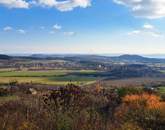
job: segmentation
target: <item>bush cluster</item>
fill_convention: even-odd
[[[72,85],[74,84],[70,84],[65,87],[63,87],[53,90],[42,91],[44,92],[36,95],[24,94],[19,99],[15,101],[11,101],[7,102],[0,106],[0,130],[165,130],[165,102],[157,95],[145,92],[141,89],[136,88],[123,88],[107,90],[101,87],[99,88],[97,85],[97,91],[92,91],[86,90],[78,86]]]

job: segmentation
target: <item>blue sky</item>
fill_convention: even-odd
[[[165,4],[164,0],[153,1],[151,0],[142,0],[138,2],[134,0],[60,0],[58,1],[54,0],[0,0],[0,53],[88,53],[92,54],[99,53],[99,54],[114,53],[147,54],[163,54],[165,50],[165,17]]]

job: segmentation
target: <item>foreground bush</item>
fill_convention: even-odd
[[[160,97],[157,96],[152,94],[148,94],[144,93],[145,94],[135,95],[128,95],[124,97],[122,101],[123,101],[121,106],[118,109],[116,113],[117,120],[118,119],[119,119],[121,124],[127,122],[132,122],[143,128],[145,130],[164,130],[165,128],[165,102],[161,102]]]
[[[10,93],[7,89],[1,88],[0,89],[0,97],[5,96],[11,95],[10,94]]]
[[[119,92],[114,89],[106,90],[102,88],[97,91],[86,90],[78,86],[72,85],[74,84],[70,84],[65,87],[62,87],[55,90],[45,90],[35,95],[25,93],[19,94],[18,100],[6,102],[0,105],[0,130],[165,130],[165,102],[162,101],[159,96],[143,92],[142,89],[121,88]]]

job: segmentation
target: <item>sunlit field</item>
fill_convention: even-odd
[[[98,79],[96,77],[85,75],[88,74],[93,74],[97,72],[93,70],[58,70],[40,71],[12,71],[0,70],[0,82],[1,84],[6,83],[8,83],[14,80],[18,81],[20,83],[28,83],[39,84],[56,85],[65,85],[69,83],[73,83],[79,85],[83,85],[93,83]],[[82,76],[80,75],[74,75],[77,74],[82,74]]]

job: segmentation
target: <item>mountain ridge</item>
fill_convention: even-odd
[[[3,60],[7,60],[19,58],[20,59],[49,59],[47,60],[52,59],[52,60],[55,59],[70,60],[74,61],[72,60],[79,61],[93,61],[116,62],[137,63],[165,63],[165,57],[164,59],[160,58],[149,58],[144,56],[136,55],[132,55],[126,54],[118,56],[109,56],[93,55],[77,54],[51,54],[53,55],[49,54],[34,54],[27,56],[13,56],[2,54],[0,54],[0,59]]]

